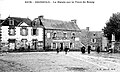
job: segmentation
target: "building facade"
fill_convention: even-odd
[[[89,31],[89,27],[86,27],[86,29],[81,29],[81,36],[80,34],[81,38],[81,41],[86,48],[87,48],[88,45],[90,45],[92,50],[94,50],[92,51],[96,50],[96,49],[99,45],[101,49],[101,51],[106,51],[106,49],[105,49],[108,45],[108,41],[106,37],[105,38],[102,31]]]
[[[56,50],[56,48],[61,48],[59,49],[64,50],[65,47],[69,47],[71,49],[69,50],[76,49],[80,49],[81,44],[80,37],[80,30],[76,23],[76,20],[68,21],[69,22],[65,21],[62,21],[58,20],[46,19],[42,17],[44,16],[40,16],[33,21],[38,25],[42,25],[44,27],[43,30],[43,34],[44,38],[43,36],[44,41],[43,39],[44,49],[47,50]]]
[[[43,38],[43,34],[42,36],[43,32],[43,28],[42,27],[38,27],[32,26],[32,21],[28,18],[11,17],[10,17],[7,18],[2,22],[0,27],[1,29],[1,34],[0,32],[1,36],[1,44],[2,48],[0,49],[7,51],[22,50],[29,50],[27,49],[32,50],[30,49],[36,50],[42,48]]]

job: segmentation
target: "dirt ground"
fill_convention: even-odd
[[[28,52],[24,53],[11,53],[0,55],[0,72],[104,72],[97,69],[101,69],[97,66],[84,61],[77,59],[76,59],[72,57],[68,56],[69,54],[68,52],[67,56],[64,52],[62,52],[58,54],[55,52],[29,52],[31,53]]]

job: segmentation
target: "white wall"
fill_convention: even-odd
[[[22,27],[16,27],[16,31],[15,29],[16,33],[16,35],[14,36],[9,36],[8,31],[9,26],[3,26],[1,27],[2,31],[2,42],[7,42],[8,39],[17,39],[15,40],[28,39],[26,40],[31,41],[33,39],[38,39],[38,41],[43,41],[43,28],[38,28],[39,32],[38,36],[32,36],[31,34],[32,32],[31,31],[32,27],[27,27],[28,31],[28,35],[26,36],[21,36],[20,33],[20,28]]]
[[[107,42],[108,42],[106,37],[102,37],[102,50],[106,50],[103,48],[107,47]]]

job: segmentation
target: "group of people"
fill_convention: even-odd
[[[81,46],[81,51],[83,55],[86,51],[86,49],[84,45],[82,48]],[[66,45],[64,49],[65,53],[66,55],[67,53],[69,50],[69,49]],[[89,45],[87,49],[88,54],[90,54],[91,50],[91,46]],[[99,45],[96,49],[97,53],[100,53],[100,47]],[[61,50],[62,52],[61,48],[57,47],[56,51],[57,51],[58,54]]]
[[[66,45],[64,50],[65,52],[66,55],[67,53],[69,50],[69,49]],[[57,47],[56,51],[57,51],[58,54],[61,50],[62,52],[61,48]]]
[[[86,49],[84,45],[82,48],[81,46],[81,51],[83,55],[86,51]],[[89,55],[91,51],[91,46],[88,46],[87,51]],[[100,53],[100,47],[99,45],[96,49],[97,53]]]

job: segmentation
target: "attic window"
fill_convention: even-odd
[[[9,25],[14,25],[14,20],[9,20]]]

